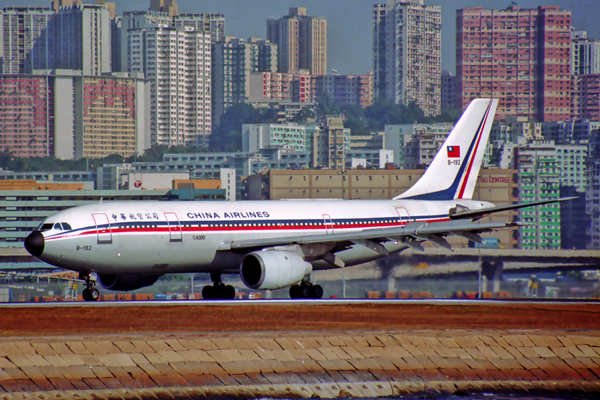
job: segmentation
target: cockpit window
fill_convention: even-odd
[[[63,230],[72,230],[72,228],[69,223],[63,222],[62,224]]]
[[[52,229],[53,225],[52,223],[46,223],[41,225],[40,231],[47,231]]]
[[[55,223],[54,225],[54,229],[58,230],[62,230],[62,228],[61,223]]]

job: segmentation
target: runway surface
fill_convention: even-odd
[[[0,306],[0,337],[71,335],[153,333],[305,331],[403,330],[421,329],[557,329],[600,330],[600,303],[586,302],[446,301],[442,300],[408,301],[288,301],[264,300],[258,301],[123,302],[78,303],[53,303],[6,305]]]

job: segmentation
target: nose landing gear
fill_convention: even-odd
[[[213,285],[208,285],[204,287],[202,291],[202,295],[203,299],[226,300],[230,300],[235,298],[235,288],[230,285],[224,285],[221,280],[221,273],[212,272],[211,275],[211,280],[213,281]]]
[[[80,273],[78,279],[85,281],[86,288],[82,292],[82,296],[85,301],[97,301],[100,296],[99,290],[95,288],[95,281],[92,281],[89,271],[88,273]]]

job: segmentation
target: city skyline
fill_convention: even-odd
[[[327,60],[328,74],[334,69],[341,74],[364,74],[372,70],[372,5],[386,1],[362,0],[301,0],[177,0],[179,12],[221,13],[225,15],[225,35],[243,38],[254,37],[266,39],[266,22],[269,17],[277,18],[288,14],[289,7],[306,7],[308,15],[324,17],[327,21],[328,41]],[[436,5],[442,7],[442,69],[455,73],[455,36],[456,10],[473,6],[495,9],[503,9],[511,5],[511,0],[424,0],[425,5]],[[578,30],[587,30],[589,38],[600,38],[600,25],[596,23],[594,13],[587,12],[597,7],[597,0],[516,0],[517,6],[524,8],[535,8],[540,5],[557,5],[562,10],[570,10],[572,14],[572,26]],[[132,0],[126,1],[114,0],[118,16],[125,11],[139,11],[149,9],[150,0]],[[38,6],[50,7],[51,0],[26,0],[19,2],[12,0],[0,0],[0,9],[13,6]],[[94,0],[85,0],[84,4],[95,4]]]

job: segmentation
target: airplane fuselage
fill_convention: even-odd
[[[472,200],[425,201],[411,200],[374,200],[370,201],[324,200],[283,200],[279,201],[208,202],[108,202],[77,207],[63,211],[47,219],[40,229],[44,237],[43,251],[37,258],[56,266],[77,271],[105,274],[161,274],[179,272],[238,272],[244,254],[227,249],[227,244],[239,240],[264,239],[286,236],[303,236],[362,231],[371,229],[402,226],[408,223],[448,221],[449,209],[459,204],[470,209],[489,207],[490,203]],[[347,267],[381,258],[381,254],[363,246],[352,245],[336,253]],[[406,248],[405,244],[394,240],[383,243],[390,255]],[[314,269],[336,268],[329,263],[318,259],[311,261]]]

